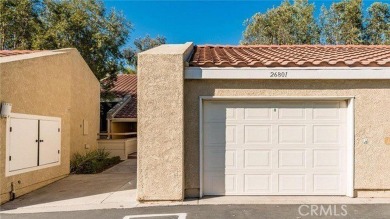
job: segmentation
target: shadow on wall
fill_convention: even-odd
[[[224,80],[186,80],[186,97],[192,93],[192,89],[196,89],[197,92],[201,90],[200,96],[217,96],[221,91],[230,92],[234,92],[235,95],[240,94],[237,92],[244,92],[246,96],[251,95],[247,92],[254,91],[253,96],[258,96],[259,90],[304,90],[337,90],[360,89],[390,89],[390,84],[385,80],[295,80],[291,79],[271,80],[250,79],[234,80]],[[223,96],[230,96],[226,94]]]
[[[205,103],[204,106],[210,110],[204,111],[203,134],[204,138],[203,143],[203,185],[203,191],[204,195],[225,195],[228,190],[229,192],[231,185],[225,183],[229,169],[234,168],[234,157],[232,161],[232,152],[235,148],[234,139],[228,139],[226,133],[230,130],[226,123],[227,115],[227,110],[223,105],[210,103]]]

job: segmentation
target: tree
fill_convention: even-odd
[[[42,6],[41,2],[38,0],[21,0],[17,1],[11,0],[0,0],[0,49],[4,50],[21,49],[32,49],[33,45],[34,38],[36,38],[41,27],[41,22],[39,18],[39,14]]]
[[[124,74],[136,74],[136,70],[134,69],[130,66],[126,66],[122,72]]]
[[[38,49],[47,50],[71,47],[77,48],[80,53],[98,79],[108,78],[102,86],[103,89],[107,90],[112,86],[118,72],[121,72],[125,65],[125,61],[122,52],[122,47],[125,45],[131,30],[131,23],[127,21],[123,15],[114,10],[106,11],[103,2],[99,0],[21,0],[17,1],[11,0],[0,0],[0,35],[0,45],[2,49]]]
[[[330,9],[327,9],[323,6],[321,10],[320,23],[321,35],[321,39],[322,43],[331,44],[363,44],[363,23],[362,4],[362,0],[343,0],[337,3],[333,3],[330,7]]]
[[[265,14],[259,13],[255,14],[251,19],[245,21],[246,28],[243,34],[243,38],[240,44],[314,44],[319,42],[319,30],[314,18],[314,4],[309,4],[307,0],[295,0],[292,5],[289,0],[285,0],[279,7],[268,10]]]
[[[96,0],[64,0],[60,1],[54,0],[45,0],[46,5],[46,9],[42,15],[44,32],[40,38],[34,44],[36,48],[43,49],[53,49],[71,47],[76,47],[98,79],[109,77],[109,83],[102,84],[103,88],[108,89],[112,86],[118,72],[122,70],[124,65],[121,51],[121,47],[126,43],[131,27],[131,23],[126,20],[123,15],[113,10],[106,12],[103,2]]]
[[[367,26],[365,30],[365,37],[368,44],[390,44],[390,5],[385,3],[374,2],[368,9],[368,16],[366,19]]]
[[[163,36],[159,36],[159,34],[156,38],[152,38],[148,35],[144,36],[146,37],[135,39],[134,44],[135,48],[131,48],[131,47],[124,50],[124,56],[127,60],[128,64],[136,68],[137,66],[137,54],[139,53],[150,49],[166,43],[166,38]]]

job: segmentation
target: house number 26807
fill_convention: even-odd
[[[270,75],[271,78],[280,78],[287,77],[288,73],[289,72],[271,72]]]

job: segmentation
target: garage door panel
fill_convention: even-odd
[[[268,174],[245,174],[244,177],[244,192],[249,193],[271,193],[272,191],[272,175]]]
[[[217,118],[220,122],[212,122],[216,120],[204,118],[204,195],[344,195],[346,188],[346,105],[337,101],[323,101],[310,102],[306,101],[264,102],[255,101],[243,102],[230,102],[219,102],[217,107],[209,108],[206,102],[204,110],[217,111],[206,115],[226,114],[230,110],[231,114],[230,119],[225,116],[225,120],[221,122],[221,117]]]
[[[237,167],[237,151],[235,150],[226,150],[225,167],[227,169],[236,169]]]
[[[218,148],[209,148],[211,149],[206,149],[205,152],[204,160],[208,165],[204,168],[207,170],[217,170],[232,169],[236,169],[237,167],[237,151],[235,150],[226,150],[222,148],[216,149]]]
[[[216,146],[223,145],[227,142],[226,141],[225,123],[208,123],[204,125],[204,132],[208,134],[206,134],[204,140],[204,144],[207,145],[211,146],[216,145]]]
[[[306,112],[305,108],[297,107],[302,105],[298,105],[295,109],[295,107],[287,108],[280,108],[278,111],[278,116],[279,120],[306,120]]]
[[[204,187],[204,192],[205,194],[214,195],[222,195],[226,194],[225,187],[225,175],[223,174],[215,174],[211,175],[205,176]]]
[[[222,145],[229,144],[236,144],[237,138],[237,129],[236,125],[227,125],[224,123],[206,123],[204,127],[205,132],[211,134],[205,135],[204,144],[209,145],[213,147],[218,147]]]
[[[237,142],[237,127],[234,125],[226,125],[226,143],[229,144],[236,144]]]
[[[205,170],[209,171],[224,170],[225,168],[225,148],[205,148],[204,153],[204,162],[208,165],[205,165]]]
[[[314,174],[313,177],[313,186],[314,192],[323,193],[333,192],[337,193],[341,191],[340,178],[341,177],[337,174],[331,174],[333,175],[327,174],[329,175],[321,174]]]
[[[237,120],[237,116],[236,109],[230,108],[226,108],[226,121],[232,121]]]
[[[279,168],[286,169],[302,169],[306,168],[306,151],[304,150],[279,150],[279,154],[278,158],[279,162]]]
[[[313,103],[313,119],[316,120],[339,120],[340,118],[340,102],[332,101],[328,101],[326,102],[317,102]]]
[[[231,120],[236,120],[237,118],[236,108],[234,108],[228,104],[224,103],[209,103],[207,107],[210,110],[204,111],[204,117],[206,121],[213,122],[223,122]]]
[[[268,169],[272,168],[272,151],[270,150],[250,149],[246,150],[244,150],[244,166],[245,168],[254,169]]]
[[[237,194],[238,182],[238,176],[234,174],[230,175],[229,174],[217,173],[218,174],[211,175],[206,178],[205,183],[205,188],[204,192],[210,195],[218,195],[233,194]]]
[[[244,111],[244,119],[247,120],[271,120],[272,118],[272,109],[268,108],[258,108],[252,107],[254,108],[245,108]]]
[[[225,180],[225,186],[226,192],[227,194],[232,193],[237,193],[238,176],[234,174],[231,175],[227,174],[226,173]]]
[[[306,142],[306,126],[290,125],[282,125],[278,127],[278,136],[279,144],[305,144]]]
[[[318,149],[314,149],[313,152],[314,153],[313,158],[314,158],[313,161],[314,161],[313,166],[315,168],[322,168],[320,169],[329,168],[333,169],[336,168],[340,168],[341,155],[341,151],[336,149],[337,150],[330,150]]]
[[[271,132],[272,126],[262,125],[245,125],[244,128],[244,140],[245,144],[270,144],[271,142],[272,137]]]
[[[314,125],[313,128],[313,135],[314,143],[317,144],[340,144],[340,126],[338,125]]]
[[[281,174],[278,179],[279,181],[279,192],[284,193],[304,193],[306,190],[306,175],[300,175],[296,174],[292,175],[285,175]]]

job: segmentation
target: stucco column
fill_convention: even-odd
[[[137,117],[138,121],[137,133],[138,139],[137,200],[142,201],[171,200],[182,200],[184,196],[184,114],[184,75],[185,61],[190,54],[193,48],[193,43],[185,43],[187,44],[167,45],[163,45],[147,51],[143,52],[138,55],[138,67],[137,71],[138,77],[138,113]]]

